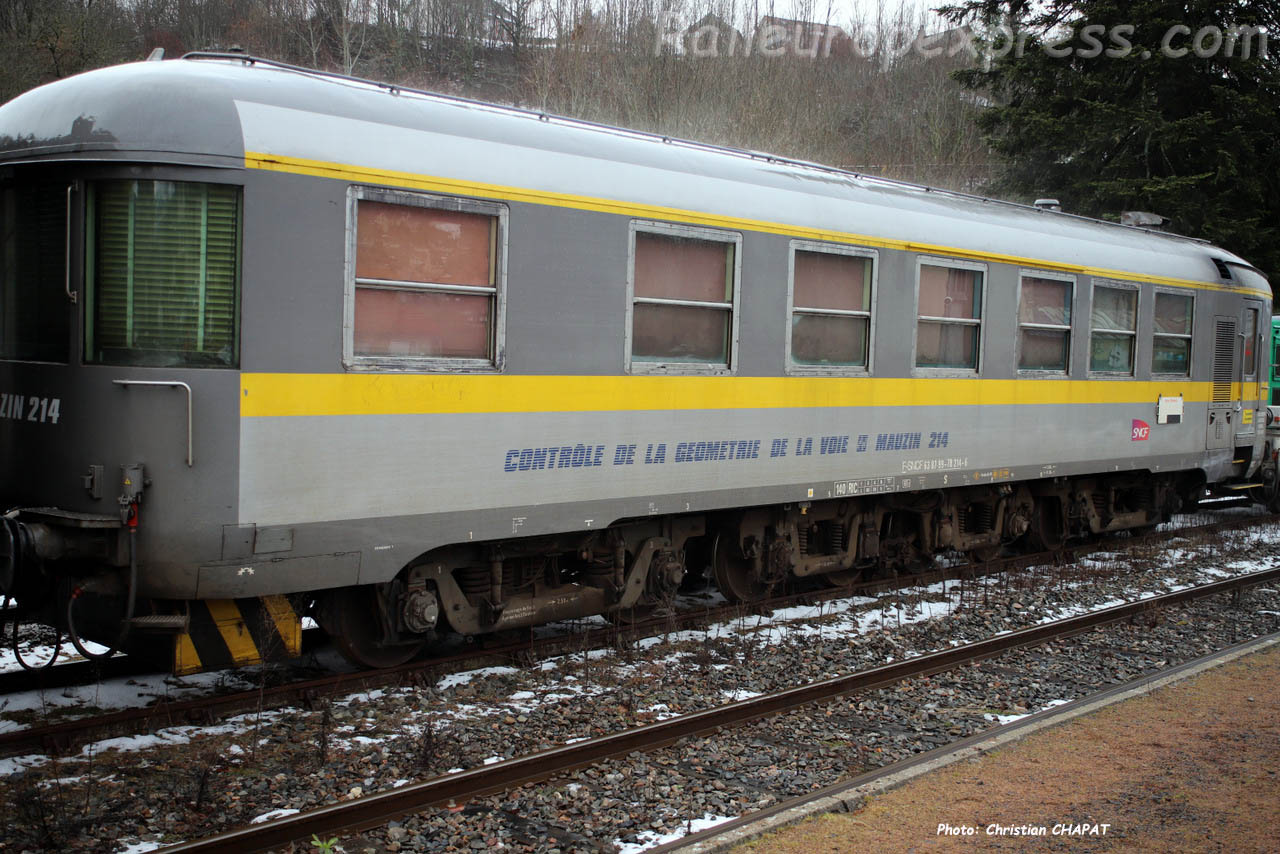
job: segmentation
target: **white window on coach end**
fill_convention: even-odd
[[[1107,286],[1094,284],[1091,316],[1090,369],[1091,373],[1106,373],[1132,376],[1134,371],[1135,349],[1139,296],[1137,288]]]
[[[1155,295],[1153,348],[1152,355],[1152,374],[1190,376],[1193,321],[1193,296],[1157,291]]]
[[[741,236],[737,233],[654,222],[632,222],[628,287],[627,366],[633,372],[700,373],[728,373],[736,366],[738,317],[735,309],[739,292]]]
[[[344,333],[344,357],[349,368],[454,371],[492,370],[501,366],[505,272],[506,206],[490,202],[355,186],[350,194],[346,322]]]
[[[918,278],[916,342],[916,368],[945,369],[977,373],[980,369],[982,321],[986,266],[947,259],[928,259],[919,261]]]
[[[1066,374],[1070,371],[1072,315],[1075,281],[1072,277],[1037,272],[1021,274],[1018,313],[1019,322],[1018,367],[1020,371]]]

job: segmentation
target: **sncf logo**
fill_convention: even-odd
[[[1148,440],[1150,433],[1150,426],[1146,422],[1135,419],[1132,422],[1132,426],[1131,441],[1144,441]]]

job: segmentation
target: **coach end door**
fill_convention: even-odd
[[[1264,351],[1262,335],[1263,327],[1261,302],[1245,300],[1241,338],[1242,353],[1241,382],[1238,394],[1238,408],[1240,419],[1236,429],[1237,446],[1252,445],[1257,434],[1259,419],[1265,420],[1265,411],[1259,408],[1266,405],[1260,401],[1260,377],[1265,363],[1262,357]]]

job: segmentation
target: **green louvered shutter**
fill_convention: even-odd
[[[90,333],[90,351],[95,362],[200,366],[233,366],[237,365],[238,189],[230,186],[156,181],[106,182],[95,187],[93,321]]]
[[[131,321],[129,280],[131,259],[129,184],[115,184],[98,187],[94,199],[95,205],[93,303],[93,336],[89,350],[92,361],[101,361],[104,348],[119,350],[129,347]]]
[[[214,186],[208,197],[206,231],[206,279],[204,303],[203,347],[208,352],[238,353],[237,341],[238,221],[239,198],[237,192],[215,192],[225,188]]]

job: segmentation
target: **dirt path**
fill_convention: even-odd
[[[976,759],[960,762],[872,799],[855,814],[825,816],[767,836],[736,850],[766,852],[930,852],[969,851],[1280,852],[1280,648],[1271,648],[1141,698],[1120,703]]]

